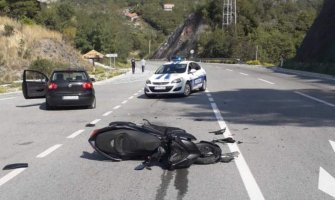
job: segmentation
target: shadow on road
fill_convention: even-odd
[[[293,90],[261,89],[240,89],[238,90],[211,92],[211,94],[220,111],[222,116],[227,123],[242,124],[249,124],[269,126],[275,126],[284,125],[308,127],[335,127],[335,108],[305,97],[298,94]],[[194,112],[194,109],[184,109],[184,117],[192,118],[196,121],[210,121],[215,120],[212,109],[206,96],[202,93],[197,93],[183,99],[162,98],[159,100],[164,101],[168,104],[179,103],[183,103],[189,105],[194,105],[204,111],[202,112]],[[323,92],[321,95],[319,90],[309,90],[299,90],[299,92],[315,97],[334,104],[335,100],[335,94]],[[204,95],[204,98],[195,98],[199,95]]]

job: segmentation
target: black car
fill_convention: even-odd
[[[75,69],[68,69],[64,70],[54,70],[51,75],[50,79],[44,74],[38,71],[32,70],[24,70],[23,75],[22,89],[24,97],[27,99],[46,98],[46,104],[45,102],[46,109],[50,109],[55,107],[72,106],[84,106],[88,108],[95,108],[96,104],[95,93],[92,82],[95,79],[91,79],[86,71],[87,70]]]

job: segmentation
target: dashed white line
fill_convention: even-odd
[[[208,98],[210,102],[214,102],[214,99],[211,97]]]
[[[89,123],[90,124],[96,124],[102,119],[96,119],[94,120]]]
[[[207,96],[210,97],[211,97],[211,94],[210,93],[206,93]]]
[[[72,139],[76,137],[85,131],[86,130],[82,129],[80,130],[79,130],[75,132],[67,137],[68,139]]]
[[[258,80],[274,85],[272,84],[276,84],[274,83],[260,78],[258,78]]]
[[[43,152],[36,156],[36,158],[42,158],[46,156],[51,153],[63,145],[61,144],[57,144],[49,148]]]
[[[134,98],[134,96],[130,96],[128,99],[130,100]]]
[[[0,186],[1,186],[7,182],[12,179],[16,176],[18,175],[26,169],[27,168],[18,168],[20,169],[16,169],[10,172],[6,175],[0,179]]]
[[[255,200],[264,200],[264,197],[257,183],[248,166],[245,160],[236,143],[232,143],[234,144],[228,144],[228,146],[231,152],[237,151],[241,154],[235,159],[235,162],[241,177],[246,189],[250,199]],[[211,103],[211,106],[216,117],[219,125],[221,129],[227,128],[224,134],[225,137],[232,137],[229,129],[226,124],[223,120],[222,116],[216,104],[217,103]]]
[[[248,76],[248,74],[240,72],[241,75]]]
[[[113,108],[115,110],[120,108],[122,106],[118,105]]]
[[[136,96],[139,94],[137,93],[132,94],[135,96]]]
[[[105,117],[111,114],[113,111],[109,111],[105,113],[102,115]]]
[[[229,71],[233,71],[234,70],[228,69],[225,70]]]
[[[128,101],[129,100],[124,100],[122,103],[122,104],[126,104]]]
[[[15,99],[17,97],[10,97],[6,98],[1,98],[0,101],[5,100]]]
[[[295,91],[295,93],[308,98],[324,104],[332,107],[335,107],[335,105],[331,103],[325,101],[314,97],[308,95],[297,91]]]

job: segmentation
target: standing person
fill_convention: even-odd
[[[132,72],[134,75],[135,71],[135,59],[133,58],[131,60]]]
[[[142,69],[142,74],[144,71],[146,62],[144,58],[143,57],[141,61]]]

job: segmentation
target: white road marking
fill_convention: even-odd
[[[113,111],[109,111],[105,113],[102,115],[105,117],[111,114]]]
[[[42,158],[46,156],[51,153],[63,145],[61,144],[57,144],[53,146],[43,152],[36,156],[36,158]]]
[[[128,101],[129,100],[124,100],[122,103],[122,104],[126,104]]]
[[[228,69],[225,70],[229,71],[233,71],[234,70]]]
[[[120,108],[121,106],[119,104],[117,107],[116,105],[113,109],[115,110]]]
[[[335,153],[335,142],[330,140],[329,141]]]
[[[67,137],[68,139],[72,139],[76,137],[85,131],[86,130],[82,129],[80,130],[79,130],[75,132]]]
[[[0,101],[5,100],[15,99],[17,97],[10,97],[6,98],[1,98]]]
[[[320,166],[319,177],[318,189],[322,191],[335,198],[335,178],[331,176],[328,172],[321,167]]]
[[[237,151],[241,154],[235,159],[235,162],[243,182],[248,193],[250,199],[253,200],[264,200],[264,197],[257,183],[248,166],[239,148],[236,143],[231,144],[229,142],[228,146],[231,152]],[[219,125],[221,129],[227,128],[224,134],[224,137],[232,137],[232,136],[229,129],[226,124],[216,104],[217,103],[211,103],[211,106],[216,117]]]
[[[207,96],[210,97],[211,97],[211,94],[210,93],[206,93]]]
[[[142,92],[142,89],[138,91],[139,93]]]
[[[269,81],[259,78],[258,79],[258,80],[274,85],[272,84],[276,84]]]
[[[16,169],[10,172],[6,175],[0,179],[0,186],[1,186],[12,179],[16,176],[18,175],[25,170],[27,169],[25,168],[18,168],[20,169]]]
[[[102,119],[96,119],[94,120],[89,123],[90,124],[96,124]]]
[[[134,93],[134,96],[137,96],[138,94],[139,93]]]
[[[135,97],[131,96],[128,98],[130,100],[134,98]]]
[[[211,97],[208,98],[210,102],[214,102],[214,99]]]
[[[295,93],[308,98],[324,104],[332,107],[335,107],[335,105],[333,104],[320,99],[313,97],[303,93],[296,91]]]
[[[248,76],[248,74],[240,72],[241,75]]]

